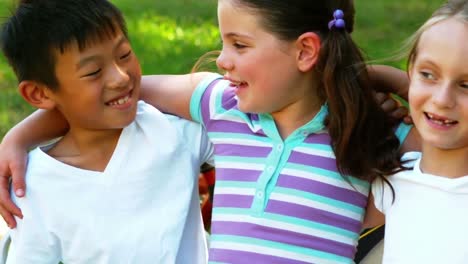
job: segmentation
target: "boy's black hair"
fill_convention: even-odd
[[[123,16],[119,9],[107,0],[22,0],[12,15],[2,25],[0,29],[0,45],[3,53],[12,67],[19,81],[28,80],[38,81],[52,89],[57,89],[59,84],[55,75],[56,52],[63,53],[65,49],[76,42],[81,51],[91,43],[115,36],[120,31],[127,37],[127,30]]]

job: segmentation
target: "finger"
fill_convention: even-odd
[[[1,163],[0,166],[0,178],[4,178],[8,179],[10,175],[10,171],[8,170],[8,166],[4,164],[7,164],[5,163]]]
[[[22,219],[23,217],[22,213],[21,211],[11,199],[10,195],[8,191],[2,188],[0,188],[0,203],[3,208],[8,211],[9,216],[10,215],[12,214],[17,216]],[[2,215],[5,219],[5,216],[2,212]]]
[[[374,94],[376,100],[379,105],[381,105],[384,101],[388,99],[389,97],[387,93],[377,92],[376,91],[375,96]]]
[[[0,207],[0,213],[6,223],[8,227],[12,229],[16,227],[16,221],[13,215],[6,210],[6,209],[1,206]]]
[[[13,189],[17,197],[23,197],[25,194],[25,189],[26,187],[24,178],[25,174],[26,163],[23,159],[20,163],[20,161],[14,162],[13,161],[10,167],[12,174],[12,179]]]
[[[0,177],[0,206],[4,208],[3,209],[8,211],[7,215],[8,214],[13,214],[21,218],[23,217],[21,210],[15,205],[11,199],[9,189],[9,180],[5,177]],[[5,219],[5,214],[2,213],[2,215]]]
[[[399,107],[395,109],[397,110],[392,111],[391,116],[393,118],[401,121],[403,119],[408,116],[408,109],[404,107]]]
[[[380,105],[383,111],[385,111],[387,113],[391,113],[397,109],[398,108],[398,104],[393,99],[389,98],[382,103]]]
[[[403,118],[403,122],[407,124],[412,125],[413,123],[412,117],[409,115],[408,115]]]

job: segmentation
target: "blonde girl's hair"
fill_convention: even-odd
[[[450,18],[454,18],[459,19],[468,23],[468,0],[449,0],[433,13],[431,17],[411,36],[406,45],[409,51],[408,54],[407,68],[409,69],[415,60],[418,54],[418,48],[420,39],[423,33],[436,24],[442,21],[446,20]]]

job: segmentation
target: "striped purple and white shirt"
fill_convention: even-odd
[[[234,89],[218,75],[206,79],[197,87],[192,97],[190,109],[193,120],[200,122],[206,127],[209,136],[215,147],[216,184],[215,186],[209,258],[211,263],[353,263],[353,260],[365,210],[370,186],[368,182],[352,177],[348,177],[352,185],[338,173],[334,154],[330,144],[331,140],[323,123],[328,112],[326,104],[311,121],[299,128],[283,141],[276,128],[273,118],[268,114],[248,114],[238,110]],[[402,124],[396,132],[400,139],[405,138],[410,127]]]

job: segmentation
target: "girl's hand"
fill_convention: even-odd
[[[402,105],[395,99],[387,93],[377,92],[375,95],[375,100],[376,98],[377,102],[383,110],[385,112],[394,120],[400,122],[402,119],[404,123],[411,124],[412,124],[412,120],[409,114],[408,108]]]
[[[10,195],[10,179],[12,182],[14,191],[17,197],[23,197],[25,194],[25,183],[24,178],[27,161],[27,148],[22,148],[9,142],[5,139],[0,145],[0,213],[3,218],[9,227],[12,228],[16,227],[16,223],[14,215],[20,218],[23,217],[21,210],[12,202]]]

